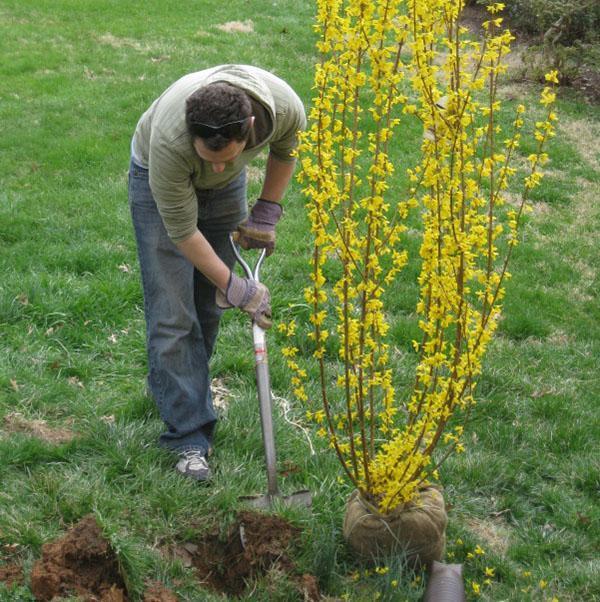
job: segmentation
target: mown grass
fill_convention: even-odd
[[[130,136],[141,112],[172,81],[189,71],[225,62],[257,64],[287,79],[309,105],[313,61],[312,4],[287,0],[217,3],[150,2],[5,0],[0,7],[0,157],[0,480],[0,562],[12,543],[27,572],[44,544],[87,513],[94,512],[119,555],[134,600],[142,594],[146,581],[159,579],[187,600],[220,599],[199,587],[191,571],[160,552],[214,525],[233,522],[239,495],[264,491],[265,483],[249,327],[242,315],[227,314],[212,369],[230,391],[217,436],[214,484],[204,488],[179,478],[172,469],[172,458],[154,445],[163,425],[144,391],[145,363],[142,299],[126,196],[126,177]],[[469,450],[446,463],[441,475],[450,509],[448,558],[464,562],[469,596],[474,597],[471,582],[481,583],[483,600],[600,600],[598,415],[600,338],[598,206],[600,114],[574,97],[562,95],[560,136],[551,147],[552,172],[537,193],[512,264],[503,320],[479,383],[479,402],[468,426]],[[387,575],[354,576],[359,568],[343,546],[340,530],[347,485],[339,483],[336,461],[313,436],[318,454],[312,455],[304,432],[283,419],[283,404],[290,404],[291,417],[302,423],[303,409],[293,404],[289,376],[279,350],[285,342],[275,330],[269,338],[280,465],[293,468],[281,483],[285,492],[308,486],[314,493],[313,510],[277,509],[302,529],[301,545],[294,556],[300,570],[317,575],[323,593],[335,598],[414,600],[423,593],[419,575],[404,575],[393,562]],[[276,316],[307,318],[301,290],[306,278],[307,227],[299,185],[294,182],[286,200],[286,216],[279,229],[278,252],[265,264],[264,277],[272,291]],[[414,357],[410,342],[418,333],[414,313],[416,263],[411,263],[391,295],[395,303],[390,309],[399,390],[409,386]],[[26,420],[44,420],[49,427],[70,429],[76,436],[70,442],[54,443],[10,430],[10,418],[16,411]],[[255,585],[251,600],[292,600],[295,593],[272,576]],[[398,139],[398,152],[409,164],[421,131],[412,123]],[[224,33],[217,25],[252,19],[254,33]],[[10,591],[0,585],[0,600],[32,600],[27,585]],[[494,568],[491,585],[483,586],[485,567]],[[535,90],[516,90],[532,105]],[[257,194],[261,183],[252,181],[249,193]],[[417,250],[417,232],[406,243]]]

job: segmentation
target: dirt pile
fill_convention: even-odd
[[[236,521],[223,536],[215,529],[198,540],[186,544],[175,551],[177,557],[187,556],[189,564],[195,568],[200,582],[205,586],[214,591],[234,597],[242,595],[246,589],[248,582],[273,570],[285,573],[288,578],[298,589],[299,599],[312,600],[320,600],[317,579],[310,574],[299,575],[293,561],[288,554],[290,548],[299,534],[299,530],[280,517],[245,511],[239,513]]]
[[[31,590],[38,601],[49,601],[56,597],[61,597],[77,595],[88,602],[124,602],[128,600],[126,587],[119,570],[118,561],[108,542],[103,535],[93,515],[87,515],[60,539],[42,546],[42,558],[34,564],[31,574]]]
[[[289,554],[299,534],[299,530],[282,518],[250,511],[238,513],[236,522],[223,534],[217,527],[197,540],[170,549],[173,555],[195,570],[199,585],[231,597],[237,597],[245,593],[249,582],[267,574],[267,579],[283,575],[286,581],[297,593],[297,600],[314,601],[321,600],[316,578],[310,574],[301,574]],[[61,537],[42,546],[42,557],[33,566],[30,577],[30,588],[36,600],[46,602],[65,597],[77,597],[85,602],[128,602],[129,594],[119,567],[118,559],[92,514],[82,519]],[[154,580],[148,583],[142,598],[144,602],[177,602],[178,596]],[[10,561],[0,565],[0,581],[9,586],[24,583],[24,577],[20,563]]]

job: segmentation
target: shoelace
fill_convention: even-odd
[[[203,453],[199,451],[195,450],[191,450],[180,453],[185,460],[190,461],[196,461],[202,463],[203,465],[207,465],[207,463]]]

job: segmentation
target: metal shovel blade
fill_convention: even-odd
[[[242,496],[238,499],[256,509],[271,509],[275,503],[279,503],[287,507],[296,506],[310,508],[312,505],[312,496],[309,490],[300,490],[287,496],[279,494],[271,495],[270,494],[250,496]]]

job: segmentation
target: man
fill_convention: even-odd
[[[235,259],[229,244],[229,234],[238,229],[238,241],[243,248],[266,248],[269,254],[275,247],[275,226],[282,214],[281,201],[295,169],[294,151],[297,132],[307,125],[302,102],[287,83],[265,70],[245,65],[223,65],[184,76],[169,87],[140,118],[133,138],[129,180],[129,197],[142,277],[147,334],[148,386],[167,428],[159,442],[179,455],[176,470],[203,482],[212,476],[207,460],[216,422],[210,390],[209,364],[223,307],[238,307],[267,329],[270,325],[270,295],[266,287],[232,273]],[[267,146],[269,151],[261,195],[248,215],[245,165]]]

